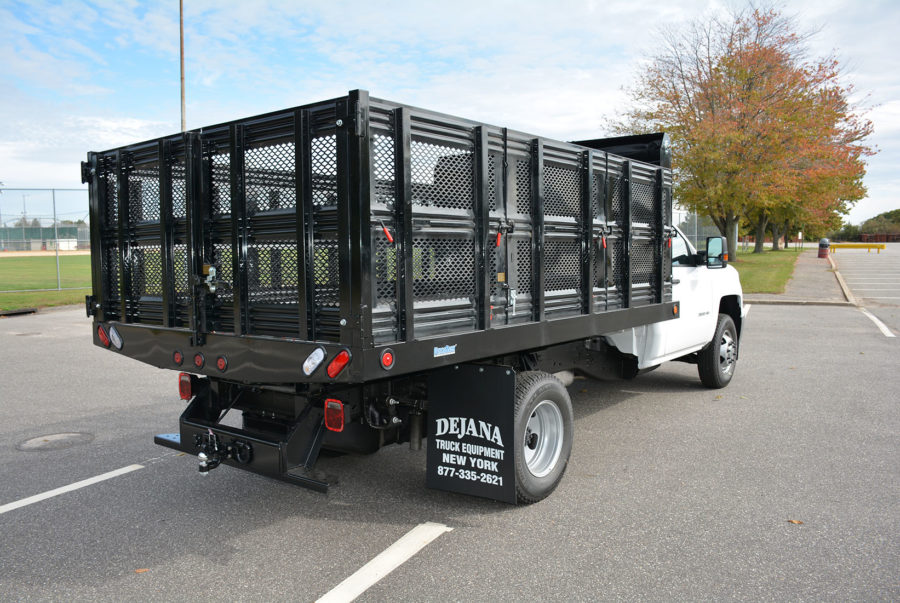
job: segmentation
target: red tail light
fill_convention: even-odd
[[[179,374],[179,392],[181,400],[190,400],[192,397],[192,382],[190,374],[183,372]]]
[[[326,371],[329,378],[335,379],[339,374],[349,363],[351,358],[348,350],[341,350],[329,364]]]
[[[342,401],[334,399],[325,399],[324,413],[325,425],[328,430],[335,432],[341,432],[344,428],[344,410]]]
[[[380,360],[381,360],[382,369],[389,370],[393,367],[395,361],[395,357],[392,349],[388,348],[382,352]]]
[[[110,339],[106,331],[102,325],[98,325],[97,330],[99,338],[104,347],[109,348],[111,344]]]
[[[205,361],[205,356],[201,353],[196,353],[193,359],[194,366],[198,368],[203,368]]]

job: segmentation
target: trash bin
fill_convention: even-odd
[[[822,238],[819,242],[818,258],[827,258],[828,256],[830,244],[829,240],[826,238]]]

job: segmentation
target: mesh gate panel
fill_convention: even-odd
[[[317,207],[337,206],[337,153],[336,138],[334,134],[312,138],[310,148],[310,156],[312,175],[312,197],[313,205]]]
[[[641,181],[632,180],[632,218],[634,222],[649,224],[655,223],[654,213],[654,197],[652,185]]]
[[[292,208],[296,206],[295,172],[295,151],[293,142],[247,148],[244,155],[247,210],[249,215],[274,210]],[[327,147],[329,154],[332,148]],[[328,154],[323,151],[323,156]]]
[[[468,238],[450,238],[436,239],[415,237],[413,241],[413,292],[415,300],[474,299],[475,291],[474,241]]]
[[[248,268],[247,272],[248,292],[251,304],[298,304],[297,246],[295,241],[275,241],[253,242],[248,247]]]
[[[394,207],[396,191],[394,171],[395,167],[394,146],[394,139],[388,136],[376,134],[372,139],[373,155],[373,167],[374,177],[373,186],[376,203],[385,204],[389,209]]]
[[[551,165],[544,165],[544,215],[579,217],[581,213],[580,207],[581,199],[581,182],[580,171],[576,168],[562,167]]]
[[[532,193],[530,169],[530,159],[516,159],[516,187],[515,204],[516,212],[523,215],[530,215],[532,204]]]
[[[118,183],[114,157],[105,157],[103,161],[103,166],[101,175],[106,202],[106,214],[107,226],[111,229],[118,229]]]
[[[138,300],[143,297],[162,297],[162,275],[163,271],[161,249],[160,245],[148,244],[140,244],[131,247],[131,290],[129,297],[134,300]]]
[[[474,194],[473,151],[469,149],[461,149],[454,147],[413,140],[411,144],[411,166],[413,205],[450,209],[473,210]]]
[[[577,240],[546,240],[544,251],[545,291],[576,290],[580,289],[580,257],[581,243]]]
[[[160,202],[159,167],[157,162],[152,163],[144,164],[128,172],[129,219],[132,224],[147,221],[160,221]]]
[[[211,202],[213,215],[226,215],[231,213],[231,190],[230,175],[231,171],[230,166],[231,156],[230,152],[214,154],[211,159],[212,171],[212,181]]]

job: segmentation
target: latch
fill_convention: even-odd
[[[217,283],[216,278],[216,270],[215,266],[208,264],[203,264],[203,274],[205,278],[202,283],[207,287],[209,293],[214,294],[216,290]]]

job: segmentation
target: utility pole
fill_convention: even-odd
[[[180,70],[181,92],[181,131],[186,132],[185,99],[185,87],[184,64],[184,37],[183,14],[183,0],[179,0],[180,39]]]
[[[26,198],[30,195],[22,194],[23,203],[22,226],[23,240],[22,238],[23,244],[22,251],[26,251],[26,225],[27,221]]]

